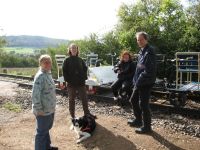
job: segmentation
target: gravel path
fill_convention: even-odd
[[[180,115],[174,114],[163,114],[158,111],[156,112],[152,112],[152,123],[153,127],[160,126],[164,127],[168,129],[172,129],[177,132],[179,132],[193,136],[200,137],[200,120],[196,120],[185,117]],[[108,103],[102,102],[98,102],[98,103],[93,100],[89,100],[89,105],[91,112],[98,115],[101,114],[113,116],[121,116],[128,119],[132,117],[132,112],[131,108],[127,106],[122,108],[122,107]],[[18,104],[20,104],[23,110],[30,109],[31,109],[31,90],[25,89],[21,89],[21,88],[16,91],[16,93],[17,93],[14,100],[11,100]],[[57,105],[59,105],[64,106],[68,108],[68,98],[57,95]],[[79,100],[77,98],[76,103],[76,110],[82,110],[82,106]],[[7,100],[11,101],[10,99]]]
[[[121,107],[103,102],[96,102],[93,100],[89,100],[89,106],[92,113],[96,114],[98,118],[97,120],[98,126],[95,135],[81,145],[76,145],[73,133],[70,131],[66,130],[70,125],[68,109],[68,98],[57,95],[57,108],[55,124],[52,130],[52,134],[53,142],[63,150],[70,150],[77,149],[84,150],[88,149],[103,150],[118,149],[122,150],[143,149],[168,149],[173,150],[180,149],[187,149],[198,150],[200,146],[200,120],[191,119],[180,115],[172,114],[163,114],[157,111],[152,113],[152,124],[154,132],[151,136],[141,135],[134,134],[133,128],[127,126],[126,121],[127,119],[132,117],[132,112],[130,107]],[[31,90],[18,88],[16,84],[0,83],[0,89],[6,91],[10,91],[6,94],[3,92],[0,93],[0,150],[7,150],[22,149],[26,150],[33,149],[34,140],[35,121],[31,111]],[[20,105],[22,110],[19,114],[5,109],[3,105],[9,102]],[[82,107],[78,99],[76,102],[76,112],[79,117],[82,113]],[[73,134],[73,137],[69,136]]]

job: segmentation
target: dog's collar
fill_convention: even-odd
[[[81,129],[81,131],[87,131],[91,129],[88,127],[84,127],[86,128]]]

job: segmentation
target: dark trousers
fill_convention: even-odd
[[[82,102],[83,112],[84,110],[84,115],[86,115],[90,113],[88,107],[88,102],[86,92],[86,87],[84,86],[75,87],[73,86],[69,86],[67,87],[69,99],[69,111],[72,118],[75,118],[75,99],[77,95],[77,91],[78,93],[78,95]]]
[[[132,106],[135,117],[137,121],[142,122],[143,120],[143,126],[146,128],[150,128],[151,126],[151,116],[149,104],[150,95],[152,87],[153,86],[146,86],[144,87],[135,88],[134,87],[133,92],[130,99]]]
[[[49,132],[50,129],[52,128],[54,119],[54,113],[46,116],[36,116],[37,124],[36,130],[35,143],[35,150],[45,150],[50,149],[51,142]]]
[[[126,81],[122,80],[118,79],[118,80],[114,82],[111,86],[112,91],[114,96],[116,97],[120,94],[118,94],[120,88],[122,88],[122,83],[125,87],[125,88],[129,87],[130,89],[132,82],[131,80],[124,80]]]

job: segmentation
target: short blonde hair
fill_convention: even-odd
[[[52,60],[50,56],[46,54],[42,55],[41,55],[39,59],[39,66],[41,66],[41,64],[45,62],[49,62],[52,63]]]

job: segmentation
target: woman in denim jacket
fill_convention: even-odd
[[[32,109],[34,114],[36,118],[36,122],[37,126],[36,127],[35,146],[35,150],[56,150],[59,148],[55,147],[52,147],[50,138],[49,131],[52,127],[54,119],[54,115],[56,103],[56,98],[55,85],[53,79],[52,80],[51,69],[52,61],[50,56],[48,55],[41,55],[40,59],[39,57],[39,62],[40,68],[35,76],[33,85],[32,94]]]

